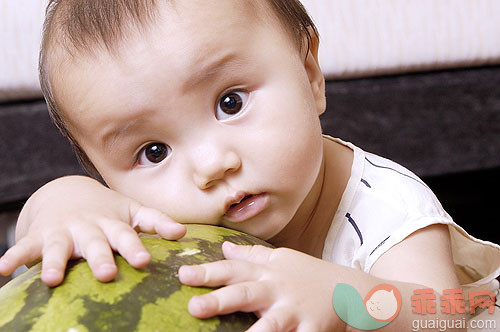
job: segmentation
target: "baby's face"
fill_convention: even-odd
[[[311,57],[306,63],[294,44],[276,23],[257,19],[246,1],[222,0],[200,1],[178,1],[161,8],[159,21],[145,33],[129,36],[119,50],[119,58],[103,52],[96,57],[81,58],[60,66],[55,82],[56,98],[62,107],[70,130],[110,187],[146,205],[160,209],[179,222],[217,224],[247,232],[267,239],[276,234],[291,220],[298,210],[313,209],[313,203],[305,197],[318,194],[323,152],[319,115],[323,99],[315,94],[309,79],[320,69],[311,67]]]

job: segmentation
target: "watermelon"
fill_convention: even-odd
[[[237,313],[200,320],[190,315],[187,309],[189,299],[195,295],[201,295],[211,291],[210,288],[185,286],[179,282],[177,273],[180,266],[202,263],[224,259],[221,248],[222,242],[227,241],[240,244],[259,244],[269,246],[265,242],[247,234],[221,227],[206,225],[187,225],[188,230],[185,237],[177,241],[170,241],[153,237],[140,238],[152,256],[151,264],[141,269],[132,268],[120,255],[115,255],[118,273],[114,281],[107,283],[102,283],[96,280],[85,260],[75,260],[68,263],[65,280],[60,286],[51,288],[42,283],[40,276],[40,264],[35,265],[0,289],[0,331],[62,331],[66,332],[123,331],[183,331],[244,331],[256,321],[256,316],[252,313]]]

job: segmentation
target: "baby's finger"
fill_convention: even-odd
[[[277,307],[267,312],[255,323],[245,332],[251,332],[274,331],[278,332],[282,331],[284,332],[293,330],[298,325],[297,318],[295,315],[290,314],[290,310],[286,310],[283,308]]]
[[[44,283],[51,287],[55,286],[61,283],[64,278],[66,265],[72,254],[73,250],[73,244],[71,240],[64,236],[64,234],[54,234],[43,247],[43,254],[41,278]]]
[[[248,262],[235,260],[223,260],[219,261],[197,265],[187,265],[181,266],[178,272],[179,280],[186,285],[195,286],[200,286],[215,287],[223,285],[227,285],[244,282],[257,280],[261,277],[263,272],[261,267],[257,265]]]
[[[257,264],[264,264],[268,263],[271,259],[273,251],[278,249],[273,249],[265,247],[261,245],[238,245],[227,241],[223,243],[222,248],[224,256],[228,259],[243,260]]]
[[[151,256],[145,248],[136,232],[128,225],[119,221],[114,222],[107,222],[102,225],[102,228],[112,248],[123,256],[129,264],[137,268],[145,267],[151,261]]]
[[[188,305],[188,309],[191,315],[202,319],[211,317],[217,315],[222,315],[232,313],[237,311],[250,312],[258,311],[271,305],[272,299],[272,293],[267,282],[250,282],[246,283],[241,283],[221,288],[204,295],[192,297]]]
[[[141,231],[147,233],[155,233],[168,240],[176,240],[182,238],[185,234],[187,230],[185,226],[175,221],[163,213],[155,209],[137,205],[135,208],[132,208],[132,212],[131,224],[133,228],[137,228]]]
[[[0,259],[0,275],[8,275],[15,271],[17,267],[33,262],[37,260],[41,257],[42,240],[39,238],[37,238],[26,236],[19,241],[4,254]]]
[[[94,229],[93,231],[81,232],[80,236],[77,241],[77,244],[83,257],[87,260],[89,266],[97,280],[104,282],[111,281],[115,276],[117,272],[117,268],[115,263],[113,254],[107,239],[105,235],[100,230]]]

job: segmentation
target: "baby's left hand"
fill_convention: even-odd
[[[335,265],[294,250],[284,248],[272,249],[261,246],[243,246],[225,242],[222,248],[226,260],[192,266],[182,266],[179,271],[179,280],[186,285],[216,287],[226,285],[205,295],[194,297],[190,300],[188,310],[194,317],[205,318],[239,311],[248,312],[255,312],[259,319],[248,331],[295,331],[299,332],[318,331],[333,331],[334,327],[343,325],[335,313],[332,303],[332,296],[335,283],[334,277]]]

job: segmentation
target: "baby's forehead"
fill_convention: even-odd
[[[154,27],[173,19],[173,23],[185,27],[191,25],[197,26],[201,30],[225,24],[226,19],[234,19],[236,15],[242,22],[257,21],[271,25],[269,26],[279,25],[279,21],[270,4],[271,0],[165,0],[161,1],[149,0],[94,1],[82,0],[78,6],[74,5],[74,1],[59,1],[58,6],[53,14],[50,37],[58,42],[58,46],[84,54],[95,49],[104,49],[111,51],[131,34],[141,34],[147,32],[148,28]],[[227,16],[217,21],[206,21],[201,25],[193,18],[205,16],[213,12],[213,8],[225,9]]]
[[[262,6],[269,0],[248,1],[244,0],[206,0],[200,1],[170,0],[156,4],[155,12],[147,19],[134,18],[142,23],[141,27],[130,24],[124,25],[117,24],[116,28],[120,31],[107,31],[95,21],[81,21],[78,29],[82,30],[82,39],[93,38],[88,41],[77,42],[68,48],[68,43],[58,42],[51,53],[51,81],[59,77],[53,87],[57,89],[61,89],[61,78],[66,77],[83,66],[89,68],[111,57],[112,62],[128,61],[132,59],[140,59],[144,53],[140,52],[141,47],[151,45],[150,49],[158,47],[165,47],[172,50],[167,61],[178,61],[174,59],[180,54],[171,44],[177,45],[187,51],[183,53],[185,60],[178,63],[189,64],[203,59],[207,54],[224,53],[224,48],[236,42],[250,45],[248,37],[256,35],[257,29],[267,34],[267,29],[277,30],[266,24],[262,24],[265,10]],[[100,31],[99,34],[87,35],[87,31]],[[242,36],[245,41],[238,40],[238,32],[243,32]],[[189,42],[184,44],[183,35],[189,36]],[[77,28],[73,27],[72,34],[77,34]],[[145,15],[144,9],[141,13]]]
[[[297,50],[292,38],[285,37],[287,30],[273,26],[280,20],[267,18],[268,14],[263,6],[269,0],[250,1],[240,0],[171,0],[157,3],[154,13],[140,26],[131,24],[127,25],[116,24],[117,31],[106,31],[111,28],[102,26],[98,22],[87,17],[72,28],[68,26],[77,42],[68,46],[69,41],[55,42],[57,50],[52,49],[45,67],[54,97],[63,114],[65,109],[62,94],[68,90],[64,81],[79,72],[95,72],[103,62],[114,66],[126,65],[121,68],[128,68],[136,72],[151,69],[152,65],[144,61],[144,55],[156,49],[174,68],[186,68],[185,76],[190,77],[189,72],[201,66],[192,66],[198,62],[203,63],[207,60],[231,51],[251,55],[258,48],[253,46],[258,35],[262,37],[268,36],[274,40],[274,49],[279,48],[287,52]],[[184,79],[182,71],[176,71],[177,80]],[[236,44],[243,46],[246,51],[234,49]],[[78,40],[78,29],[81,30],[81,41]],[[144,65],[138,70],[137,63]]]
[[[204,32],[209,31],[216,34],[223,30],[228,30],[232,28],[229,22],[236,22],[247,30],[258,29],[279,29],[282,33],[286,32],[270,5],[270,0],[201,0],[197,1],[189,0],[168,0],[162,1],[142,0],[133,8],[125,7],[115,10],[109,6],[103,5],[102,17],[97,19],[83,11],[67,12],[72,10],[63,8],[58,14],[72,17],[81,15],[81,19],[71,23],[56,17],[56,25],[66,25],[55,30],[60,30],[54,36],[56,41],[52,43],[52,53],[46,58],[54,58],[49,61],[56,67],[65,59],[69,63],[82,60],[98,60],[103,54],[119,58],[123,48],[130,47],[132,43],[147,36],[156,34],[162,43],[161,37],[169,34],[169,30],[160,30],[158,26],[167,25],[171,31],[182,32],[187,30]],[[210,10],[210,6],[216,6],[218,12],[227,16],[209,17],[216,10]],[[104,21],[106,15],[112,16]],[[101,5],[108,1],[99,1]],[[118,3],[127,1],[123,0]]]

